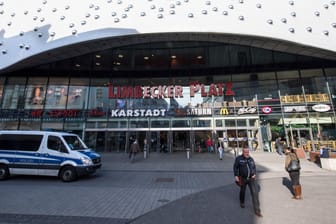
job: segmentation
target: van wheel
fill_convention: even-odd
[[[0,180],[4,180],[8,178],[9,176],[9,170],[7,165],[1,164],[0,165]]]
[[[75,168],[70,166],[65,166],[67,167],[63,167],[60,172],[60,177],[63,182],[69,182],[73,181],[77,178],[77,174]]]

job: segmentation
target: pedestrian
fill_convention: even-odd
[[[219,142],[218,144],[219,146],[218,147],[219,159],[222,160],[223,156],[223,152],[224,150],[222,144],[222,142]]]
[[[286,156],[285,163],[285,168],[288,173],[289,173],[289,177],[290,177],[293,189],[294,195],[292,198],[297,200],[302,199],[302,191],[300,181],[300,161],[294,149],[290,147],[286,147],[285,152]],[[291,167],[291,161],[296,161],[298,165],[296,169]]]
[[[130,148],[130,156],[131,162],[134,162],[135,158],[136,155],[139,150],[140,152],[140,149],[137,139],[135,139]]]
[[[276,152],[280,155],[282,155],[283,151],[283,145],[281,141],[281,137],[279,135],[278,139],[277,137],[275,142]]]
[[[239,201],[240,199],[240,206],[241,208],[245,208],[245,196],[246,186],[249,186],[253,204],[255,214],[259,217],[262,217],[259,200],[258,193],[256,190],[255,181],[256,183],[256,166],[254,160],[250,155],[249,148],[244,148],[242,154],[237,157],[236,158],[233,166],[233,170],[235,178],[235,182],[239,184],[240,188]]]
[[[206,142],[206,145],[208,152],[213,152],[213,146],[212,141],[210,137],[209,136]]]

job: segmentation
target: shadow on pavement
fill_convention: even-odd
[[[233,184],[208,190],[193,194],[172,202],[164,206],[158,208],[128,223],[131,224],[180,224],[200,224],[209,223],[213,224],[238,223],[253,223],[256,218],[254,214],[251,199],[248,191],[246,195],[246,208],[240,208],[238,199],[239,193],[239,188]]]

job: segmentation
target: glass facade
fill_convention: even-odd
[[[281,136],[286,144],[310,150],[316,150],[322,141],[335,149],[335,137],[336,62],[242,46],[203,42],[178,42],[174,43],[153,43],[106,50],[13,73],[4,74],[0,78],[0,129],[64,130],[80,134],[89,145],[100,151],[127,151],[129,143],[127,139],[131,136],[147,140],[151,151],[167,151],[174,152],[190,148],[194,152],[206,151],[205,140],[210,137],[216,145],[221,140],[226,147],[250,147],[251,149],[269,151],[274,150],[275,137]]]

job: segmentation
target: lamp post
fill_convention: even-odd
[[[289,121],[289,125],[291,138],[291,147],[294,148],[294,143],[293,132],[291,124],[291,121]]]

